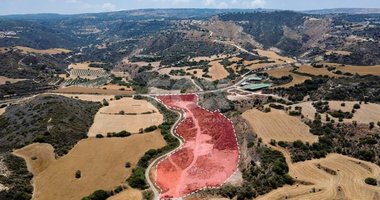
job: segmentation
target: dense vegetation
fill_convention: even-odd
[[[59,155],[64,155],[80,140],[87,137],[87,132],[93,121],[95,115],[101,104],[96,103],[80,101],[59,96],[51,95],[42,95],[19,105],[13,105],[7,108],[6,112],[0,117],[0,125],[2,128],[0,131],[0,155],[4,157],[3,162],[11,172],[11,177],[6,178],[0,175],[0,183],[10,188],[8,191],[0,191],[0,199],[13,199],[17,200],[30,199],[32,191],[31,180],[32,176],[28,171],[24,160],[11,154],[11,150],[36,142],[49,143],[55,147],[55,152]]]

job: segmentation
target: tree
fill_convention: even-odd
[[[373,130],[372,129],[374,128],[375,124],[374,122],[370,122],[369,125],[369,129]]]
[[[131,163],[130,162],[126,162],[125,166],[126,168],[130,168],[131,167]]]
[[[365,181],[366,184],[376,186],[377,184],[377,180],[373,178],[369,177],[370,178],[366,178]]]
[[[81,177],[81,171],[79,170],[78,169],[75,173],[75,178],[80,179]]]

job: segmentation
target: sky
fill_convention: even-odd
[[[0,15],[15,14],[48,13],[73,14],[95,12],[103,12],[125,10],[148,8],[264,8],[290,10],[308,10],[332,8],[380,8],[380,0],[0,0]]]

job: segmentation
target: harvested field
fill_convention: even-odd
[[[377,123],[380,119],[380,105],[371,103],[365,104],[364,103],[360,105],[360,109],[357,109],[355,113],[353,114],[353,118],[351,119],[345,119],[342,121],[346,122],[350,122],[355,121],[358,123],[362,123],[367,124],[371,122]],[[344,101],[329,101],[329,106],[331,110],[341,110],[344,112],[351,112],[353,108],[354,104],[356,104],[360,102]],[[293,107],[297,106],[302,107],[302,113],[307,119],[314,120],[315,114],[317,112],[315,108],[313,106],[311,101],[307,102],[303,102],[298,104],[293,105]],[[334,121],[338,121],[338,119],[333,117],[330,115],[328,116],[331,118],[336,120]],[[322,121],[326,121],[323,113],[322,117]],[[342,103],[345,103],[345,107],[341,106]]]
[[[292,74],[294,74],[290,71],[294,68],[290,67],[284,67],[282,68],[278,68],[266,71],[266,73],[267,73],[271,76],[275,77],[276,78],[280,78],[286,76],[288,76]]]
[[[265,68],[275,65],[279,64],[277,63],[257,63],[251,61],[245,62],[244,61],[244,65],[248,66],[246,68],[250,70],[256,70]]]
[[[306,199],[310,200],[331,199],[380,199],[380,187],[367,185],[364,180],[369,177],[379,179],[380,168],[375,164],[359,160],[338,154],[329,154],[326,158],[313,160],[293,164],[288,162],[289,170],[289,174],[298,181],[306,183],[310,183],[305,185],[301,184],[290,186],[286,186],[273,191],[263,196],[256,198],[260,200],[274,200],[287,199],[302,200]],[[286,150],[280,150],[285,153],[288,161],[289,161],[289,155]]]
[[[133,91],[133,88],[132,87],[122,86],[117,85],[113,84],[109,84],[105,85],[101,87],[100,88],[100,89],[113,90],[129,91],[129,92]]]
[[[363,123],[367,124],[371,122],[374,122],[375,124],[380,121],[380,104],[376,104],[372,103],[364,104],[364,103],[360,105],[360,109],[357,109],[352,119],[344,119],[345,122],[349,122],[356,121],[359,123]],[[345,112],[351,112],[352,110],[354,105],[359,103],[360,102],[338,101],[329,101],[329,103],[330,109],[335,110],[341,110]],[[341,106],[342,103],[346,103],[344,107]]]
[[[339,55],[348,56],[352,54],[352,52],[340,50],[330,50],[332,51],[328,51],[327,50],[326,55],[338,54]]]
[[[219,63],[221,61],[219,60],[215,61],[213,61],[208,64],[212,66],[209,68],[209,72],[208,75],[210,75],[212,77],[211,80],[220,80],[226,78],[229,74],[227,70]]]
[[[161,189],[161,198],[177,198],[182,197],[205,187],[220,187],[237,169],[239,157],[239,151],[232,123],[220,113],[207,111],[197,105],[197,96],[193,95],[181,95],[176,96],[164,96],[158,97],[164,104],[175,109],[183,110],[185,118],[176,128],[176,132],[185,142],[179,150],[162,160],[157,164],[156,179],[156,185]]]
[[[55,93],[74,94],[89,94],[108,95],[131,95],[135,93],[132,91],[126,91],[110,89],[93,88],[82,87],[74,86],[69,86],[71,87],[66,87],[53,91]]]
[[[55,48],[42,50],[30,48],[28,47],[16,46],[15,48],[23,52],[24,53],[30,53],[43,54],[47,54],[51,55],[63,53],[69,53],[72,51],[70,50],[59,48]]]
[[[113,196],[107,199],[108,200],[142,200],[143,198],[142,192],[139,190],[131,188],[128,188],[120,193]]]
[[[35,143],[22,148],[15,151],[14,150],[14,154],[22,158],[26,161],[28,168],[29,171],[33,173],[34,176],[36,176],[40,173],[46,169],[53,163],[56,161],[55,158],[54,147],[49,144],[39,143]]]
[[[67,200],[77,200],[86,196],[99,189],[107,190],[111,190],[124,183],[126,179],[130,176],[132,170],[136,165],[138,161],[144,153],[150,149],[157,149],[165,146],[165,141],[158,130],[150,133],[135,135],[125,138],[102,138],[104,139],[91,138],[80,141],[67,155],[55,161],[46,169],[34,178],[35,191],[34,194],[34,199],[39,200],[64,199]],[[80,170],[82,175],[80,179],[75,179],[75,171]],[[125,168],[125,162],[131,162],[131,168]]]
[[[285,141],[292,142],[298,140],[311,143],[318,141],[318,137],[312,134],[308,131],[310,130],[308,126],[302,122],[296,117],[289,116],[288,114],[283,111],[274,109],[269,113],[265,113],[256,109],[246,111],[242,116],[246,119],[252,127],[254,131],[258,136],[262,138],[264,143],[269,144],[272,139],[279,141]]]
[[[70,98],[78,99],[86,101],[98,102],[102,102],[104,99],[108,101],[115,98],[115,96],[113,95],[93,95],[79,94],[75,95],[69,94],[62,94],[56,93],[56,95],[59,95],[64,96]]]
[[[7,82],[12,83],[17,83],[17,82],[26,80],[28,79],[17,79],[9,78],[2,76],[0,76],[0,85],[3,85],[7,83]]]
[[[307,80],[311,79],[310,77],[304,76],[290,72],[294,68],[290,67],[285,67],[283,68],[278,68],[266,71],[268,74],[276,78],[280,78],[284,76],[289,76],[290,74],[293,78],[293,80],[289,83],[282,85],[273,87],[276,88],[289,88],[302,83]]]
[[[356,66],[348,65],[342,66],[342,64],[330,63],[322,63],[322,64],[336,67],[336,68],[344,73],[347,72],[354,74],[365,75],[375,75],[380,76],[380,65],[368,66]]]
[[[90,67],[89,65],[93,63],[91,62],[84,62],[80,63],[74,63],[69,65],[68,67],[69,71],[71,69],[86,70],[100,70],[100,68],[98,68]],[[94,63],[97,64],[102,64],[100,63]]]
[[[335,74],[327,70],[327,68],[316,68],[309,65],[303,65],[296,71],[303,73],[305,73],[317,76],[321,75],[322,76],[337,77],[341,77],[344,75],[341,75]]]
[[[287,88],[289,88],[294,86],[298,84],[300,84],[306,81],[306,80],[310,80],[312,78],[305,76],[300,75],[293,73],[291,73],[291,74],[293,78],[293,80],[289,83],[282,85],[276,87]]]
[[[138,133],[141,128],[146,128],[150,126],[156,125],[160,125],[163,121],[163,115],[150,103],[145,100],[136,100],[132,98],[123,98],[119,100],[110,101],[108,106],[101,108],[96,115],[94,122],[89,131],[88,134],[89,137],[94,137],[98,134],[102,134],[105,135],[110,132],[114,132],[127,131],[133,133]],[[121,110],[125,114],[119,114]]]
[[[287,62],[290,63],[295,62],[295,60],[291,58],[278,55],[277,53],[273,51],[265,50],[256,49],[256,50],[260,56],[267,57],[267,58],[283,62]]]

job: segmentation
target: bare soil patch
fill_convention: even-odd
[[[43,50],[30,48],[28,47],[16,46],[15,48],[22,51],[24,53],[32,53],[43,54],[47,54],[51,55],[63,53],[69,53],[72,51],[70,50],[61,48],[57,48],[45,49]]]
[[[254,131],[257,135],[263,139],[263,142],[269,144],[272,139],[279,141],[285,141],[292,142],[298,140],[311,143],[318,141],[318,137],[312,134],[308,131],[310,130],[308,126],[302,122],[296,117],[289,116],[288,114],[283,111],[274,109],[269,113],[265,113],[256,109],[252,109],[247,111],[242,115],[249,123],[252,127]]]
[[[109,106],[104,107],[100,109],[98,113],[96,114],[94,122],[89,131],[88,134],[89,137],[94,137],[98,134],[102,134],[105,135],[110,132],[114,132],[127,131],[133,133],[138,133],[141,128],[146,128],[154,125],[159,126],[163,121],[163,115],[150,103],[145,100],[135,100],[131,98],[125,98],[109,102]],[[124,114],[120,114],[121,110]]]
[[[39,200],[63,199],[72,200],[77,200],[86,196],[99,189],[107,190],[111,190],[124,183],[126,179],[130,176],[132,170],[143,154],[150,149],[157,149],[165,146],[165,141],[158,130],[150,133],[135,135],[125,138],[102,138],[104,139],[91,138],[80,141],[67,155],[61,158],[56,161],[34,178],[35,188],[34,199]],[[76,170],[81,170],[81,178],[76,180],[75,176]],[[131,162],[131,168],[125,168],[125,162]]]

